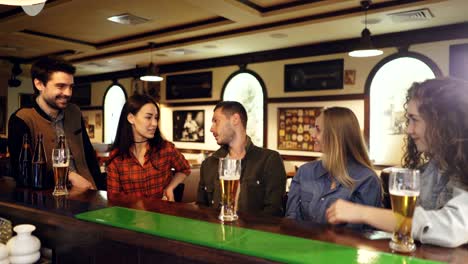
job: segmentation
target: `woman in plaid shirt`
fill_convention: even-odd
[[[107,189],[109,193],[125,193],[138,196],[155,197],[159,197],[170,201],[174,201],[173,189],[180,183],[190,174],[190,166],[188,162],[180,152],[175,148],[174,144],[163,139],[158,124],[160,113],[160,109],[156,103],[151,97],[144,95],[133,95],[127,101],[123,107],[118,126],[115,141],[112,147],[109,163],[107,167]]]

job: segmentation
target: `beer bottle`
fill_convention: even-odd
[[[57,148],[62,149],[66,149],[65,138],[65,136],[63,135],[59,135],[58,140]]]
[[[48,176],[47,169],[47,159],[43,143],[43,136],[40,132],[37,138],[37,142],[35,148],[32,163],[32,179],[31,186],[36,189],[46,189],[51,187],[51,181]]]
[[[28,134],[24,134],[23,137],[23,142],[19,157],[19,170],[18,174],[17,183],[20,186],[25,187],[29,187],[31,183],[31,179],[32,173],[31,174],[32,164],[32,151],[30,145]]]

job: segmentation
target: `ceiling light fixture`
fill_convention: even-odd
[[[0,4],[5,5],[21,6],[28,5],[32,5],[41,3],[45,3],[47,1],[45,0],[0,0]]]
[[[349,56],[354,57],[367,57],[378,56],[384,53],[383,52],[383,51],[375,48],[372,42],[371,37],[371,33],[369,29],[367,27],[367,10],[368,10],[371,3],[371,1],[370,0],[360,1],[362,7],[365,9],[365,27],[361,34],[361,38],[359,43],[356,48],[356,49],[348,53]]]
[[[149,20],[145,18],[134,15],[130,13],[124,13],[122,14],[121,14],[109,17],[106,19],[108,20],[115,23],[127,25],[136,25],[148,22]]]
[[[25,13],[30,16],[35,16],[41,12],[47,0],[0,0],[0,4],[5,5],[17,6],[21,6]]]
[[[150,63],[145,74],[146,75],[141,76],[140,79],[140,80],[150,82],[158,82],[163,80],[163,77],[159,76],[159,70],[156,64],[153,63],[153,49],[155,44],[151,42],[150,43]]]

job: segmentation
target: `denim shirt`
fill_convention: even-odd
[[[305,164],[301,166],[292,181],[288,197],[286,213],[286,217],[300,220],[311,221],[317,223],[327,223],[326,215],[326,211],[337,199],[342,199],[361,204],[372,206],[381,207],[381,184],[380,180],[374,171],[349,159],[348,158],[347,170],[349,175],[354,181],[354,188],[350,189],[337,182],[335,188],[331,190],[331,186],[330,173],[326,170],[321,161],[316,161]]]
[[[426,165],[421,176],[420,181],[421,182],[420,195],[418,201],[418,205],[422,206],[425,210],[433,210],[442,208],[453,196],[452,182],[449,182],[450,178],[446,173],[444,173],[438,169],[437,164],[433,161],[429,161]]]
[[[462,179],[462,175],[450,175],[440,170],[434,161],[430,161],[426,166],[421,176],[421,190],[419,200],[419,206],[416,207],[413,217],[412,230],[413,238],[424,244],[430,244],[447,247],[457,247],[468,242],[468,184],[464,183]]]

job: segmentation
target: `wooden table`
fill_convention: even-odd
[[[108,195],[102,191],[92,191],[80,192],[72,190],[70,196],[57,198],[52,196],[50,191],[35,191],[27,189],[15,189],[11,180],[3,178],[0,182],[0,216],[10,219],[14,225],[28,223],[35,225],[38,229],[33,233],[39,237],[44,246],[53,249],[53,262],[58,263],[151,263],[159,262],[194,263],[259,263],[272,262],[264,259],[212,248],[196,245],[123,229],[97,224],[76,219],[73,215],[111,206],[119,206],[183,217],[214,223],[219,223],[217,210],[200,207],[194,204],[172,203],[150,198],[145,199],[124,195]],[[240,218],[234,226],[257,230],[350,246],[360,249],[373,251],[390,252],[387,240],[369,240],[362,234],[343,228],[307,223],[300,223],[286,219],[240,214]],[[418,258],[455,263],[464,263],[468,258],[468,246],[450,249],[427,245],[418,245],[417,250],[411,255]]]

